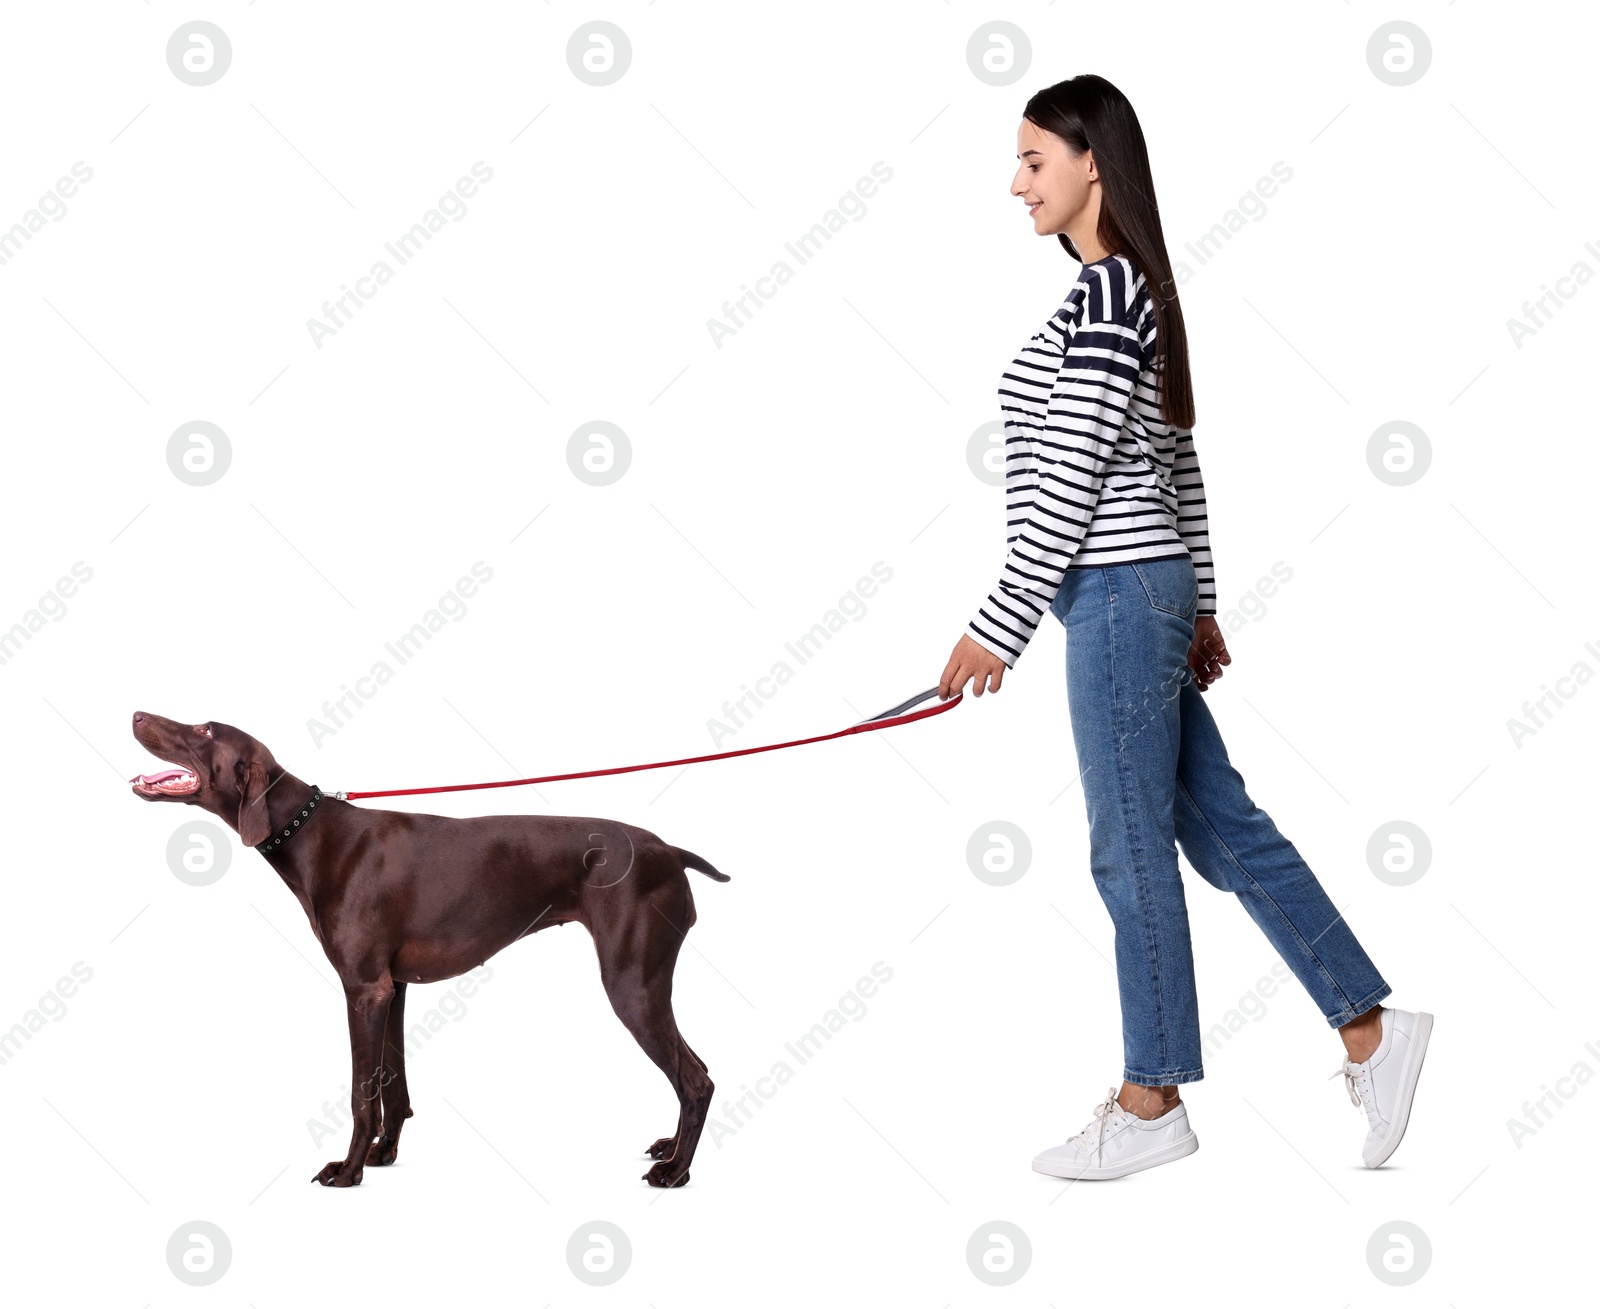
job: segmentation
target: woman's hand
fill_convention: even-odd
[[[998,692],[1007,665],[998,657],[964,633],[954,648],[940,680],[939,700],[946,700],[964,689],[970,677],[974,696],[981,697],[986,688]]]
[[[1188,667],[1194,675],[1197,687],[1202,691],[1223,675],[1222,667],[1232,662],[1214,616],[1207,615],[1196,618],[1195,635],[1187,656]]]

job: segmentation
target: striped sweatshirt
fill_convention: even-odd
[[[1189,556],[1199,584],[1198,615],[1217,612],[1203,483],[1191,431],[1165,424],[1160,417],[1156,319],[1144,276],[1126,256],[1112,255],[1084,266],[1058,311],[1026,344],[1002,377],[999,393],[1005,428],[1005,486],[1009,548],[999,582],[967,626],[972,638],[1013,667],[1058,592],[1068,569]]]

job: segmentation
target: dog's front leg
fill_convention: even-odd
[[[347,1187],[361,1184],[368,1151],[377,1132],[383,1081],[383,1038],[390,1006],[395,992],[392,978],[387,974],[372,983],[346,983],[345,991],[352,1057],[351,1103],[352,1135],[347,1158],[330,1162],[311,1179],[327,1186]]]
[[[394,995],[389,1007],[384,1035],[380,1134],[367,1153],[366,1164],[385,1166],[395,1162],[400,1132],[406,1118],[412,1116],[405,1068],[404,1021],[406,982],[395,981]]]

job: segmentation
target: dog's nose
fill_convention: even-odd
[[[145,720],[146,716],[143,712],[136,711],[133,715],[133,722],[135,726],[141,723]]]

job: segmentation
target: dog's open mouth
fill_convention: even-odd
[[[149,795],[183,796],[193,794],[199,789],[200,781],[197,773],[188,768],[174,767],[151,774],[141,774],[129,780],[136,792]]]

